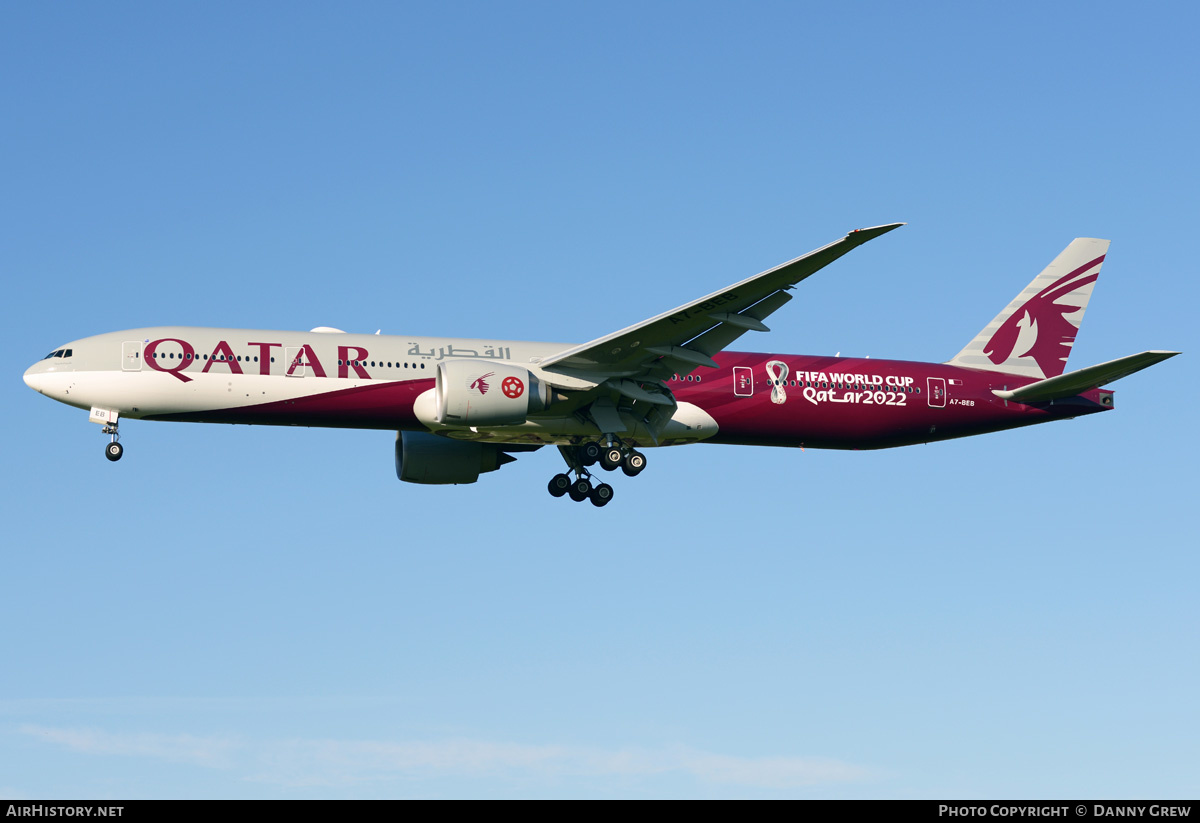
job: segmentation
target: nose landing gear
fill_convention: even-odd
[[[120,460],[123,455],[123,448],[119,442],[118,424],[115,422],[103,426],[102,433],[111,435],[111,442],[105,446],[105,455],[108,460],[114,462]]]

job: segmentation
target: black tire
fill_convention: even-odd
[[[579,458],[581,463],[585,466],[590,466],[595,464],[600,458],[602,452],[602,448],[599,443],[593,442],[588,442],[579,447]]]
[[[612,471],[620,466],[623,458],[622,450],[617,447],[605,448],[600,457],[599,462],[602,468],[607,471]]]
[[[569,496],[576,502],[581,502],[589,497],[592,491],[592,487],[589,481],[585,478],[580,478],[573,483],[568,492]]]
[[[622,470],[626,475],[631,477],[635,476],[645,469],[647,461],[644,455],[636,451],[630,451],[624,458],[622,462]]]
[[[613,494],[612,486],[602,483],[592,489],[590,496],[590,500],[595,507],[602,507],[608,504],[612,500]]]
[[[120,460],[123,454],[123,447],[117,442],[110,442],[105,448],[105,455],[108,460],[114,462]]]
[[[571,480],[569,476],[565,474],[559,474],[550,479],[548,486],[548,491],[553,497],[558,498],[566,494],[571,487]]]

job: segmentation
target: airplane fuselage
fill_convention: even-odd
[[[79,408],[110,410],[125,418],[201,422],[448,432],[433,419],[429,406],[439,363],[463,358],[536,369],[540,359],[569,348],[568,344],[469,339],[183,327],[154,327],[104,334],[69,343],[27,370],[25,381],[43,394]],[[725,351],[713,356],[717,368],[702,368],[664,381],[678,403],[670,424],[653,436],[632,420],[625,441],[638,447],[699,442],[843,449],[875,449],[954,438],[1112,409],[1112,391],[1094,389],[1072,398],[1045,403],[1023,403],[1001,399],[992,391],[1013,389],[1034,382],[1033,378],[950,365],[890,360]],[[565,403],[517,425],[488,427],[455,433],[482,442],[568,445],[601,435],[594,422]]]

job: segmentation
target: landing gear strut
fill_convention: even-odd
[[[646,466],[646,457],[636,450],[614,443],[610,436],[607,445],[599,442],[589,442],[576,446],[560,446],[560,451],[568,465],[568,473],[557,474],[549,481],[548,492],[555,497],[568,496],[577,503],[589,499],[596,507],[602,507],[612,500],[614,493],[613,487],[605,483],[594,484],[594,476],[587,468],[598,463],[605,471],[612,471],[620,467],[627,476],[637,476]]]
[[[108,460],[114,462],[120,460],[123,454],[123,448],[119,442],[118,424],[114,422],[106,425],[102,428],[102,433],[111,435],[111,442],[105,446],[105,455]]]

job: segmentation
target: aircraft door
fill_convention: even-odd
[[[733,368],[734,395],[740,397],[749,397],[753,395],[753,373],[750,367],[739,366]]]
[[[306,364],[304,360],[304,349],[301,347],[285,347],[286,375],[290,377],[301,377],[305,376]]]
[[[928,403],[929,407],[942,408],[946,407],[946,383],[944,378],[936,377],[927,377],[928,393]]]
[[[142,367],[142,355],[143,345],[142,341],[127,341],[122,344],[122,371],[140,371]]]

